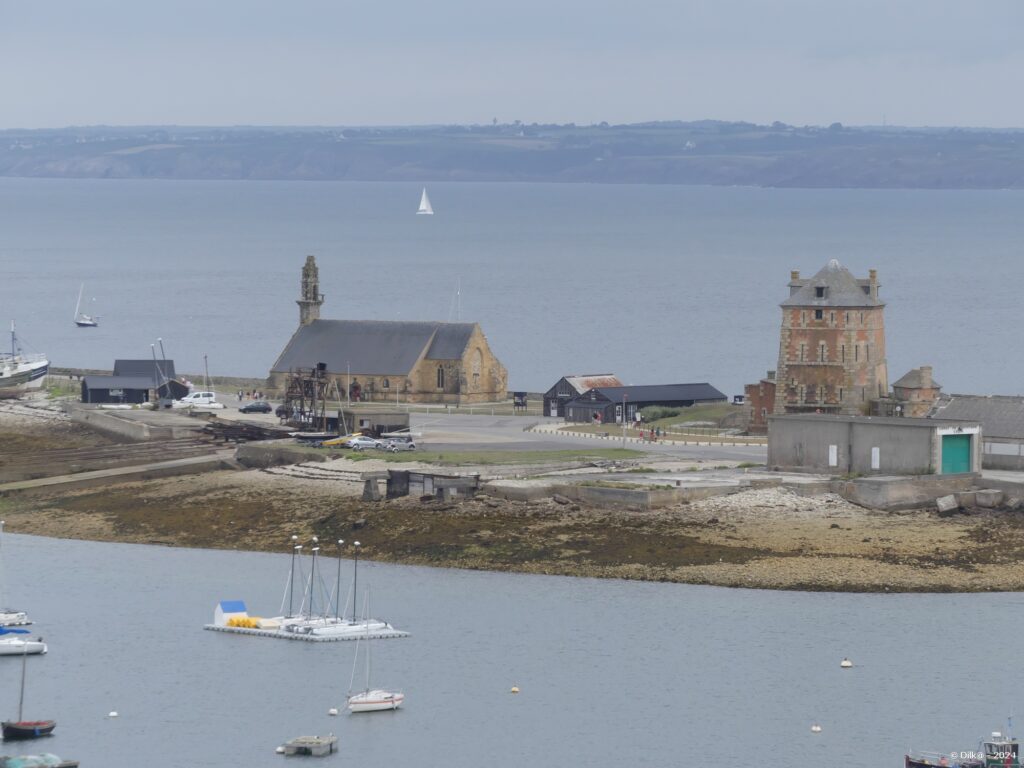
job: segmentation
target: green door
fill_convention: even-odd
[[[942,474],[966,473],[971,471],[971,435],[943,435],[942,440]]]

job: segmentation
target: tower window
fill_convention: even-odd
[[[799,352],[799,358],[801,362],[805,361],[806,344],[801,342]]]
[[[836,316],[834,311],[830,313],[830,324],[834,325],[836,320]]]
[[[383,389],[388,389],[390,385],[389,380],[388,378],[384,378],[382,384]]]
[[[854,349],[855,353],[855,362],[859,361],[859,345],[855,345]]]
[[[817,309],[819,310],[815,310],[815,319],[818,320],[822,320],[823,318],[823,310]]]
[[[844,395],[844,390],[843,388],[839,388],[838,392],[838,396],[840,403],[843,399]]]
[[[826,362],[826,344],[822,342],[819,346],[819,362]]]
[[[437,389],[444,389],[445,385],[445,375],[444,368],[438,365],[437,372]]]
[[[845,363],[846,361],[846,345],[844,344],[842,345],[841,346],[841,362]]]

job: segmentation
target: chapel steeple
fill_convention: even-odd
[[[314,255],[308,255],[302,269],[301,290],[301,298],[297,300],[300,310],[300,326],[305,326],[320,318],[320,307],[324,300],[324,296],[319,291],[318,270]]]

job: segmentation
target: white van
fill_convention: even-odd
[[[174,401],[173,406],[175,408],[197,407],[208,408],[224,408],[223,404],[216,401],[216,394],[211,391],[197,391],[188,394],[179,400]]]

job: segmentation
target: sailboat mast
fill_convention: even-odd
[[[312,618],[314,614],[314,608],[315,592],[317,584],[316,579],[316,559],[319,551],[318,538],[314,536],[312,540],[314,545],[312,548],[312,559],[310,584],[309,618]]]
[[[370,597],[369,588],[367,588],[367,594],[365,602],[365,635],[367,640],[366,657],[367,670],[366,671],[366,691],[370,691],[371,667],[371,650],[369,640],[369,618],[370,614],[369,607]]]
[[[78,296],[78,300],[76,304],[75,314],[74,318],[77,322],[80,312],[80,306],[83,293],[84,289],[84,282],[80,286],[80,291]]]
[[[11,344],[12,366],[14,363],[14,359],[17,355],[16,346],[16,337],[15,322],[16,321],[12,320],[11,325]]]
[[[337,569],[337,576],[335,596],[335,601],[336,613],[335,617],[336,621],[340,621],[340,586],[342,558],[341,555],[341,548],[345,540],[339,539],[337,543],[339,547]]]
[[[18,722],[23,722],[23,706],[25,690],[25,683],[27,663],[27,654],[28,645],[27,641],[24,641],[23,650],[23,661],[19,702],[18,715]]]

